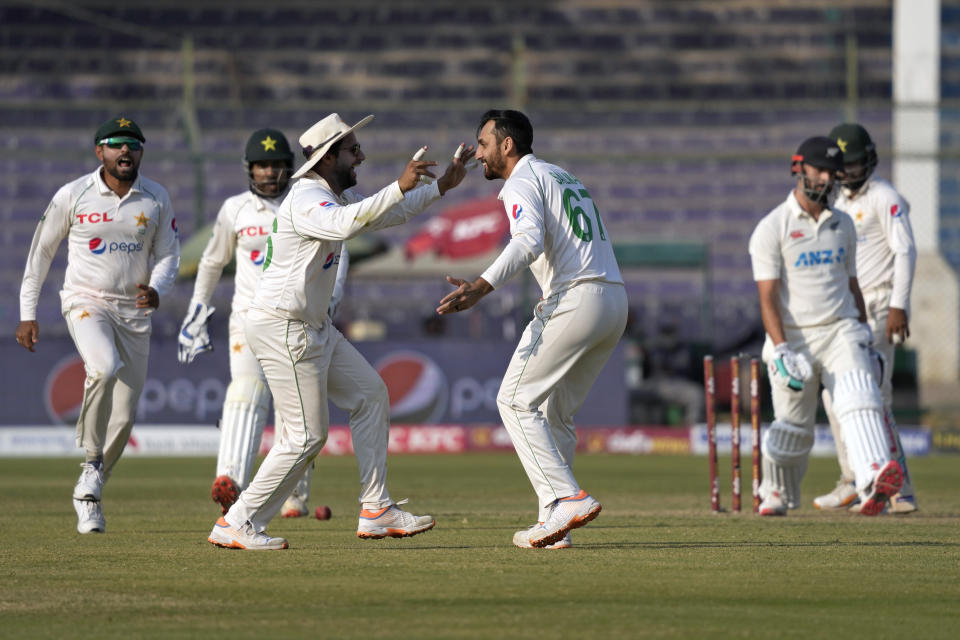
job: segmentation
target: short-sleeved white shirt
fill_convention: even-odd
[[[852,219],[841,210],[825,209],[816,221],[804,211],[792,191],[786,201],[767,214],[758,224],[750,238],[749,247],[755,281],[780,280],[779,295],[781,319],[785,328],[811,327],[828,324],[844,318],[859,318],[859,312],[849,285],[850,278],[856,276],[856,232]]]

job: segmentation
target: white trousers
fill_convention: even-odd
[[[266,379],[259,362],[248,344],[245,327],[246,323],[246,310],[231,312],[229,320],[229,362],[231,379],[236,379],[242,377],[255,377],[266,383]]]
[[[130,317],[145,311],[128,308],[122,310],[115,304],[87,296],[72,296],[65,306],[63,313],[68,329],[85,367],[83,402],[76,429],[76,445],[86,450],[87,459],[103,458],[104,479],[108,478],[128,442],[136,414],[137,406],[146,377],[151,331],[150,316]]]
[[[532,321],[527,325],[504,375],[497,399],[499,412],[517,453],[538,498],[538,521],[545,520],[554,501],[580,492],[572,471],[577,438],[573,417],[582,404],[623,333],[627,317],[627,298],[623,285],[586,280],[537,303]]]
[[[248,519],[259,532],[264,530],[325,443],[329,425],[328,399],[351,413],[350,425],[353,445],[359,466],[361,485],[360,503],[364,508],[375,511],[393,503],[386,489],[386,463],[389,423],[389,400],[385,384],[374,369],[330,322],[318,329],[298,321],[279,318],[256,309],[247,312],[246,332],[248,343],[259,361],[271,390],[278,419],[274,444],[250,484],[227,514],[226,519],[232,526],[242,526]]]
[[[892,403],[892,377],[895,354],[895,346],[886,340],[886,324],[889,313],[890,300],[892,291],[891,287],[881,286],[864,291],[863,295],[867,313],[867,322],[873,333],[873,347],[883,355],[886,363],[881,380],[877,380],[883,400],[885,412],[897,452],[896,458],[904,469],[904,482],[900,492],[904,496],[914,496],[912,479],[906,467],[906,459],[899,440],[898,429],[893,418]],[[848,482],[854,482],[854,473],[850,465],[846,446],[841,429],[832,412],[832,396],[824,389],[823,399],[837,451],[838,462],[841,469],[841,478]]]
[[[804,382],[804,389],[799,392],[787,389],[779,385],[772,385],[772,399],[775,418],[812,431],[815,423],[820,384],[832,398],[836,382],[841,374],[852,369],[861,369],[868,372],[872,371],[872,363],[868,352],[858,344],[868,342],[868,333],[857,319],[844,319],[827,325],[810,328],[785,330],[786,338],[790,349],[804,354],[810,362],[813,370],[812,379]],[[768,336],[764,344],[762,357],[766,364],[772,359],[774,346]]]

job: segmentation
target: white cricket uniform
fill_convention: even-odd
[[[817,221],[804,211],[792,191],[788,198],[759,222],[748,243],[755,281],[780,280],[779,309],[788,345],[794,351],[805,354],[813,367],[814,378],[804,383],[803,392],[795,392],[773,385],[773,401],[776,418],[812,430],[815,419],[819,383],[831,390],[837,374],[852,368],[871,370],[869,355],[859,344],[865,342],[869,335],[858,319],[859,313],[849,285],[850,278],[856,276],[856,232],[851,217],[839,210],[824,209]],[[766,363],[771,359],[774,346],[768,334],[763,349],[763,358]]]
[[[858,191],[852,194],[843,188],[834,203],[835,207],[847,212],[853,219],[857,233],[857,273],[874,339],[873,347],[885,355],[888,365],[880,385],[886,405],[892,403],[892,387],[891,383],[894,348],[886,339],[886,322],[890,307],[904,309],[909,317],[911,289],[917,254],[909,217],[909,205],[889,182],[872,176]]]
[[[776,433],[779,448],[786,446],[797,470],[791,483],[783,484],[782,476],[773,477],[765,471],[761,492],[765,498],[772,491],[785,491],[788,505],[795,508],[799,503],[799,484],[806,467],[806,457],[812,444],[818,394],[821,384],[837,405],[839,382],[847,389],[841,399],[849,418],[843,428],[851,435],[845,439],[857,448],[857,462],[853,465],[859,491],[863,491],[873,480],[873,466],[890,458],[889,442],[882,421],[879,390],[873,378],[868,329],[858,321],[859,313],[848,282],[856,275],[856,232],[852,219],[839,209],[824,209],[817,221],[804,211],[791,190],[789,197],[760,221],[750,238],[749,247],[755,281],[779,280],[779,311],[789,349],[807,356],[814,373],[799,392],[772,384],[772,398],[776,421],[798,428],[804,436]],[[763,360],[768,363],[774,358],[774,345],[768,333],[763,349]],[[775,453],[771,453],[764,441],[764,464],[781,465]]]
[[[909,205],[890,183],[877,177],[872,177],[855,193],[843,188],[835,199],[833,206],[847,212],[853,219],[857,233],[857,271],[867,313],[867,321],[873,333],[873,348],[883,354],[886,362],[882,377],[878,382],[883,397],[888,423],[894,433],[898,450],[897,458],[905,472],[901,495],[912,496],[914,492],[904,453],[900,445],[892,410],[892,378],[895,348],[886,338],[886,325],[890,307],[906,310],[909,318],[911,289],[917,256],[909,215]],[[854,475],[849,463],[841,432],[832,413],[827,410],[837,449],[843,478],[853,482]],[[832,403],[829,394],[824,393],[824,403],[829,407]]]
[[[246,313],[255,293],[265,259],[267,239],[271,232],[280,200],[261,197],[248,191],[226,199],[218,213],[211,237],[200,260],[190,307],[198,302],[208,305],[224,268],[236,255],[236,269],[229,321],[230,368],[231,378],[254,376],[266,382],[258,362],[248,348],[244,328]]]
[[[246,327],[247,340],[262,366],[272,392],[279,420],[276,441],[248,487],[224,518],[232,525],[241,526],[249,520],[258,531],[263,531],[326,441],[329,423],[328,399],[351,412],[351,432],[362,484],[360,501],[364,509],[377,510],[392,504],[385,485],[389,418],[389,401],[385,385],[374,369],[328,320],[327,312],[335,286],[337,266],[343,241],[362,233],[404,223],[440,197],[436,183],[418,187],[404,194],[396,181],[364,200],[348,189],[339,198],[319,175],[310,172],[295,182],[279,207],[275,227],[268,241],[264,269],[248,313]]]
[[[577,438],[573,418],[622,335],[627,319],[627,296],[609,236],[602,223],[598,209],[579,178],[528,153],[518,161],[499,194],[509,218],[511,241],[481,277],[496,289],[528,265],[543,294],[507,368],[498,395],[499,412],[523,466],[537,494],[540,522],[545,521],[553,502],[581,491],[571,471]]]
[[[89,458],[103,456],[106,479],[127,443],[146,374],[153,308],[137,309],[138,282],[153,287],[162,299],[171,288],[179,267],[180,248],[175,218],[169,196],[161,185],[140,175],[122,199],[104,183],[99,169],[67,184],[57,192],[41,218],[29,252],[20,294],[21,321],[34,320],[40,291],[61,240],[68,238],[67,268],[60,303],[68,328],[86,368],[82,410],[77,425],[77,445],[85,449]]]
[[[229,321],[229,356],[231,380],[236,380],[243,377],[255,377],[266,386],[267,382],[259,363],[247,344],[245,329],[247,311],[253,299],[265,261],[267,240],[272,230],[282,196],[277,198],[262,197],[248,190],[225,200],[218,213],[211,237],[200,260],[190,309],[197,303],[210,304],[213,292],[225,266],[236,257],[236,269]],[[217,475],[227,475],[234,479],[241,489],[247,486],[252,468],[252,461],[259,450],[265,419],[257,420],[252,433],[240,425],[227,424],[229,420],[236,419],[225,404],[221,425],[221,442],[217,466]],[[337,271],[337,284],[342,292],[348,258],[344,247],[341,254],[341,266]],[[251,398],[252,404],[258,404],[258,398]]]

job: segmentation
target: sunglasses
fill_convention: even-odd
[[[143,144],[139,139],[128,137],[111,137],[98,140],[98,145],[104,145],[111,149],[120,149],[125,145],[132,151],[138,151],[142,149]]]

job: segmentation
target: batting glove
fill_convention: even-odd
[[[205,304],[197,302],[192,307],[183,321],[178,338],[178,359],[180,363],[185,364],[192,363],[196,356],[206,351],[213,351],[213,346],[209,338],[207,322],[216,309]]]
[[[791,350],[785,341],[775,346],[774,352],[775,356],[768,364],[769,376],[771,381],[785,388],[796,391],[802,391],[804,382],[812,377],[812,368],[809,362],[803,354]]]

